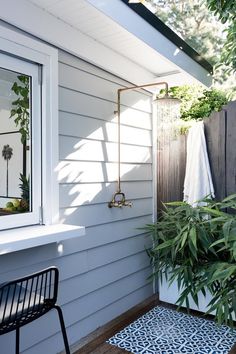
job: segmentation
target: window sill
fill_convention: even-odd
[[[25,227],[9,230],[0,231],[0,255],[35,247],[43,245],[52,243],[56,243],[64,240],[69,239],[80,237],[85,235],[85,228],[82,226],[77,226],[62,224],[57,224],[53,225],[47,225],[49,226],[40,225]]]

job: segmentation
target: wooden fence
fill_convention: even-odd
[[[236,192],[236,101],[230,103],[220,112],[214,112],[209,119],[204,120],[205,133],[212,176],[216,197],[218,201],[226,196]],[[183,200],[183,193],[186,159],[187,135],[181,135],[174,138],[166,136],[158,139],[157,166],[157,202],[158,210],[160,210],[163,202]]]

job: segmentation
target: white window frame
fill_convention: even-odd
[[[42,165],[41,169],[42,181],[42,211],[36,221],[33,216],[30,222],[21,214],[0,217],[0,229],[5,229],[31,225],[40,224],[40,220],[44,225],[49,225],[57,223],[59,218],[59,188],[57,175],[58,157],[58,51],[54,48],[26,35],[16,31],[12,30],[0,25],[0,52],[12,56],[17,57],[22,60],[38,64],[42,66],[41,100],[42,102],[41,116],[42,132],[41,137]]]
[[[21,75],[25,75],[30,78],[30,102],[32,102],[30,120],[33,116],[33,120],[30,123],[30,134],[31,138],[29,143],[30,147],[30,180],[32,180],[32,186],[31,193],[32,200],[30,204],[31,211],[23,213],[14,214],[2,216],[0,218],[0,229],[7,229],[9,225],[16,226],[21,226],[33,224],[37,224],[40,219],[41,193],[41,126],[41,86],[39,78],[39,66],[8,55],[0,53],[0,67],[7,70],[12,71]],[[13,157],[17,153],[13,152]]]

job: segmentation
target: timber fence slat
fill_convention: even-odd
[[[214,112],[204,122],[207,147],[213,182],[217,201],[230,194],[236,193],[236,102],[231,102],[220,112]],[[159,133],[157,157],[157,206],[159,211],[162,207],[162,202],[174,201],[183,199],[183,190],[185,173],[186,161],[187,136],[182,135],[172,138],[167,133],[163,131]]]

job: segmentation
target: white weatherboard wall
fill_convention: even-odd
[[[122,97],[122,127],[121,132],[122,148],[122,186],[128,198],[133,201],[133,208],[109,209],[107,203],[116,189],[117,169],[116,161],[117,157],[117,125],[113,112],[116,108],[115,102],[117,88],[128,84],[114,76],[66,53],[60,51],[59,76],[59,139],[60,161],[58,168],[60,184],[60,217],[62,222],[86,226],[86,236],[79,239],[68,240],[63,243],[63,252],[59,253],[55,244],[48,245],[0,256],[0,282],[53,265],[59,266],[60,273],[59,303],[63,309],[69,340],[71,344],[148,297],[152,294],[152,287],[146,280],[151,271],[144,247],[149,241],[139,228],[152,220],[152,129],[150,97],[146,93],[136,92],[124,93]],[[22,329],[21,352],[25,354],[55,354],[64,348],[56,313],[52,312]],[[14,334],[8,334],[0,337],[0,354],[14,354]]]

